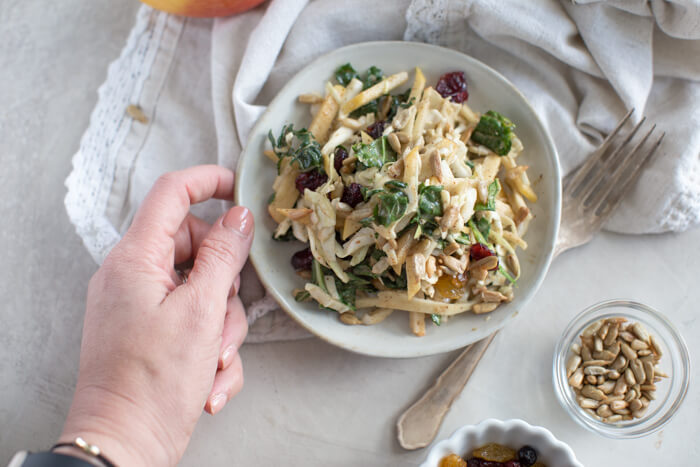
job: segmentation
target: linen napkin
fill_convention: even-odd
[[[525,2],[513,0],[401,0],[392,2],[323,0],[274,0],[235,17],[212,20],[186,19],[142,7],[122,53],[110,68],[66,183],[66,210],[90,254],[99,264],[127,228],[141,200],[159,174],[197,164],[215,163],[234,168],[250,129],[274,95],[291,76],[321,54],[344,45],[369,40],[412,40],[429,42],[461,50],[497,69],[513,82],[533,104],[555,140],[565,173],[580,163],[631,106],[650,117],[667,135],[656,157],[605,228],[626,233],[681,231],[700,222],[700,5],[691,1],[554,1]],[[251,326],[248,342],[304,337],[308,335],[280,312],[275,302],[265,293],[252,268],[245,267],[241,292]],[[225,209],[224,202],[209,202],[195,208],[197,214],[211,221]]]

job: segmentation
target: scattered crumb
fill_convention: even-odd
[[[132,118],[144,124],[148,123],[148,119],[141,108],[137,105],[130,104],[126,109],[126,113]]]

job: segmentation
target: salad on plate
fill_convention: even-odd
[[[432,88],[420,68],[416,67],[409,87],[409,72],[404,71],[387,76],[374,65],[360,74],[348,63],[336,69],[334,81],[326,83],[324,96],[312,93],[299,96],[299,101],[309,105],[313,117],[307,128],[297,128],[290,122],[277,133],[269,132],[270,147],[263,152],[276,164],[277,174],[267,210],[278,225],[272,238],[280,241],[297,240],[308,245],[291,256],[292,267],[307,281],[303,288],[292,291],[297,301],[313,300],[323,309],[336,313],[344,324],[378,324],[395,311],[407,313],[410,330],[419,337],[425,334],[427,319],[439,326],[460,313],[486,314],[512,299],[521,269],[516,250],[528,248],[523,238],[533,216],[526,203],[538,200],[527,175],[527,166],[517,164],[523,147],[510,120],[493,109],[480,114],[466,105],[469,95],[463,71],[445,73]]]

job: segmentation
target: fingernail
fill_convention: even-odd
[[[235,350],[233,346],[228,346],[224,351],[221,358],[222,360],[222,367],[226,367],[233,355]]]
[[[213,395],[210,401],[210,405],[212,414],[218,413],[223,407],[226,402],[226,395],[222,393],[217,394]]]
[[[233,230],[246,238],[251,233],[253,226],[252,217],[249,210],[247,208],[240,206],[236,206],[231,208],[224,217],[222,222],[224,226]]]

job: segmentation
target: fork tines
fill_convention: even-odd
[[[652,135],[656,129],[655,124],[634,144],[633,139],[647,120],[644,116],[631,131],[624,135],[621,130],[634,111],[632,108],[622,119],[601,145],[569,178],[564,189],[564,196],[578,200],[582,210],[600,217],[601,222],[605,220],[619,203],[638,177],[646,163],[651,159],[663,140],[665,133],[652,139]]]

